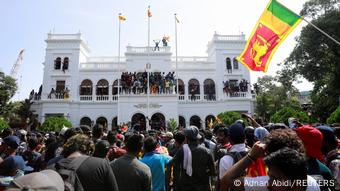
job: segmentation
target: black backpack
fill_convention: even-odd
[[[235,164],[245,156],[248,154],[248,151],[236,152],[231,152],[226,149],[221,149],[217,152],[218,154],[216,155],[220,158],[218,158],[217,166],[218,172],[217,179],[217,183],[216,187],[218,191],[220,188],[220,184],[219,171],[219,167],[220,161],[222,157],[228,155],[233,158],[234,163],[233,165]],[[246,171],[245,171],[243,175],[246,175]]]
[[[84,189],[78,177],[76,172],[77,170],[84,161],[88,158],[90,157],[86,156],[80,156],[82,157],[77,157],[71,160],[66,158],[61,160],[55,164],[55,168],[58,173],[59,173],[63,180],[65,185],[65,187],[64,185],[65,191],[84,191]]]

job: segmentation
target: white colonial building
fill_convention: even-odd
[[[223,111],[253,112],[253,99],[250,91],[249,84],[245,83],[245,88],[239,88],[239,84],[246,81],[250,83],[250,73],[243,65],[237,62],[234,58],[240,54],[245,45],[245,35],[221,35],[215,34],[207,47],[207,56],[201,57],[178,57],[176,71],[176,59],[174,54],[175,48],[168,46],[160,47],[158,51],[151,47],[142,47],[126,46],[125,57],[91,57],[89,48],[79,32],[78,34],[48,34],[46,53],[44,64],[44,73],[42,87],[39,93],[34,96],[35,101],[32,108],[42,123],[47,116],[63,116],[67,118],[76,126],[82,124],[92,125],[97,122],[105,125],[110,129],[118,124],[131,122],[133,126],[138,123],[145,127],[146,120],[150,118],[150,124],[156,127],[163,124],[172,118],[179,122],[182,126],[193,124],[204,129],[208,121],[214,116]],[[141,91],[133,91],[132,88],[123,90],[117,88],[125,85],[118,86],[117,79],[121,78],[122,72],[127,72],[132,74],[136,72],[141,74],[147,70],[150,76],[154,74],[165,75],[174,71],[174,83],[178,75],[179,94],[176,93],[176,84],[171,85],[168,91],[153,91],[148,94]]]

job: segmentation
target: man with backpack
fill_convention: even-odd
[[[221,158],[219,164],[219,178],[221,179],[225,173],[231,166],[237,162],[247,154],[249,149],[246,147],[245,142],[245,136],[244,129],[241,123],[234,123],[227,129],[229,130],[228,139],[232,146],[226,154],[226,155]]]
[[[94,145],[92,140],[88,136],[81,134],[77,134],[70,138],[64,145],[62,153],[65,159],[62,159],[53,166],[51,168],[55,170],[60,174],[64,181],[65,187],[65,191],[118,191],[118,187],[116,181],[116,179],[111,169],[108,161],[100,158],[87,156],[91,154],[94,149]]]

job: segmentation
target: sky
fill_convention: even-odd
[[[18,74],[19,92],[13,99],[25,99],[33,88],[37,91],[42,82],[43,74],[43,65],[46,45],[45,40],[49,32],[68,34],[81,32],[83,37],[87,41],[91,51],[91,56],[118,56],[118,13],[125,15],[127,20],[123,23],[122,28],[121,42],[122,52],[125,52],[127,45],[138,46],[147,46],[147,8],[150,4],[153,16],[151,20],[151,39],[158,39],[165,35],[170,36],[169,46],[174,46],[174,13],[177,13],[179,21],[178,28],[178,56],[206,56],[207,43],[211,40],[215,31],[219,34],[230,35],[244,33],[247,39],[257,21],[264,10],[269,0],[119,0],[9,0],[0,0],[0,24],[1,28],[0,43],[0,69],[8,75],[20,51],[25,48],[23,62]],[[273,57],[267,73],[257,72],[251,72],[251,83],[255,83],[258,77],[265,75],[274,75],[280,68],[277,64],[283,62],[289,55],[296,43],[295,38],[299,35],[302,28],[306,23],[302,22],[281,45]],[[306,0],[280,0],[280,2],[298,14]],[[304,80],[303,82],[295,85],[301,90],[312,90],[312,85]]]

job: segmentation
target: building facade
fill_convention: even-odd
[[[78,34],[48,34],[42,87],[34,97],[34,103],[32,108],[41,123],[49,116],[63,116],[69,119],[73,125],[101,123],[110,129],[118,124],[128,123],[139,124],[144,129],[148,122],[154,129],[165,125],[171,118],[175,119],[182,127],[193,124],[204,129],[208,121],[220,112],[233,111],[253,113],[253,99],[250,89],[250,72],[235,59],[242,51],[246,43],[244,35],[220,35],[215,33],[212,39],[207,46],[207,57],[175,57],[171,50],[175,48],[169,46],[151,47],[142,47],[126,46],[125,57],[94,57],[90,55],[90,50],[79,32]],[[178,78],[178,95],[177,92],[177,76]],[[122,79],[121,83],[117,82]]]

